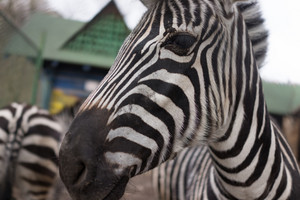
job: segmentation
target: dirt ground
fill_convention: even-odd
[[[151,172],[149,172],[142,175],[137,176],[131,179],[127,185],[127,187],[124,196],[120,199],[123,200],[158,200],[157,195],[154,191],[152,184],[152,176]],[[48,199],[46,200],[71,200],[71,199],[64,186],[60,179],[58,178],[53,191],[51,191],[51,192]]]
[[[151,172],[148,172],[148,173],[137,176],[131,179],[128,184],[126,189],[125,194],[122,198],[122,200],[156,200],[158,199],[157,195],[154,190],[152,183],[152,176]]]

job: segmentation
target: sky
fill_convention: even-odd
[[[299,10],[300,6],[300,0],[260,0],[262,8],[262,10],[266,20],[266,24],[270,34],[269,43],[269,51],[265,66],[261,71],[261,75],[264,79],[274,81],[296,83],[300,84],[300,14]]]
[[[261,75],[263,79],[274,82],[285,83],[300,84],[300,14],[299,10],[300,4],[300,0],[260,0],[260,2],[264,16],[266,20],[266,25],[270,32],[269,43],[269,50],[265,65],[261,70]],[[53,9],[57,10],[63,17],[76,20],[84,21],[88,21],[106,5],[111,0],[48,0]],[[129,28],[133,29],[145,11],[147,9],[137,0],[115,0],[120,10],[125,17],[125,20]]]

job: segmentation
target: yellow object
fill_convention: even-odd
[[[54,89],[52,92],[49,111],[52,114],[56,114],[60,112],[66,107],[72,107],[75,103],[79,101],[78,97],[72,95],[68,95],[63,92],[62,90],[58,89]]]

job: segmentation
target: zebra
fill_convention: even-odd
[[[46,200],[58,173],[58,154],[59,146],[62,136],[61,127],[47,111],[28,104],[13,103],[0,109],[0,199],[7,200]]]
[[[148,9],[140,22],[124,42],[113,65],[107,75],[82,105],[64,138],[59,153],[59,167],[61,177],[73,199],[110,200],[122,198],[127,182],[131,177],[150,170],[168,160],[187,147],[206,145],[211,164],[206,164],[210,169],[199,174],[204,182],[197,187],[199,196],[190,199],[299,199],[299,169],[291,150],[279,130],[270,119],[264,98],[261,80],[258,69],[259,59],[255,58],[254,48],[259,39],[250,41],[251,28],[247,27],[238,6],[242,2],[255,2],[238,0],[153,0],[145,2]]]
[[[205,185],[206,178],[202,174],[209,174],[212,169],[212,160],[208,151],[207,146],[184,148],[176,157],[172,160],[167,161],[152,171],[153,187],[155,192],[158,196],[158,199],[168,200],[171,199],[176,199],[180,200],[189,199],[197,199],[197,197],[201,196],[199,189],[201,189],[201,185]]]
[[[186,148],[180,152],[180,154],[173,160],[168,161],[154,169],[152,173],[153,185],[155,192],[159,197],[159,199],[193,199],[201,195],[197,193],[199,188],[199,184],[203,184],[204,179],[201,174],[207,174],[211,168],[210,166],[212,161],[209,155],[209,152],[206,146],[202,146],[198,147]],[[264,25],[264,20],[261,15],[260,8],[257,2],[240,2],[238,7],[242,14],[249,33],[249,37],[252,43],[253,51],[258,68],[260,68],[264,65],[267,49],[267,42],[268,32]]]

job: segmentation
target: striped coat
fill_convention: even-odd
[[[12,198],[18,200],[45,200],[50,190],[57,175],[58,170],[57,163],[57,156],[59,144],[62,136],[61,127],[48,112],[37,107],[25,104],[12,103],[0,110],[0,199],[7,200]]]

